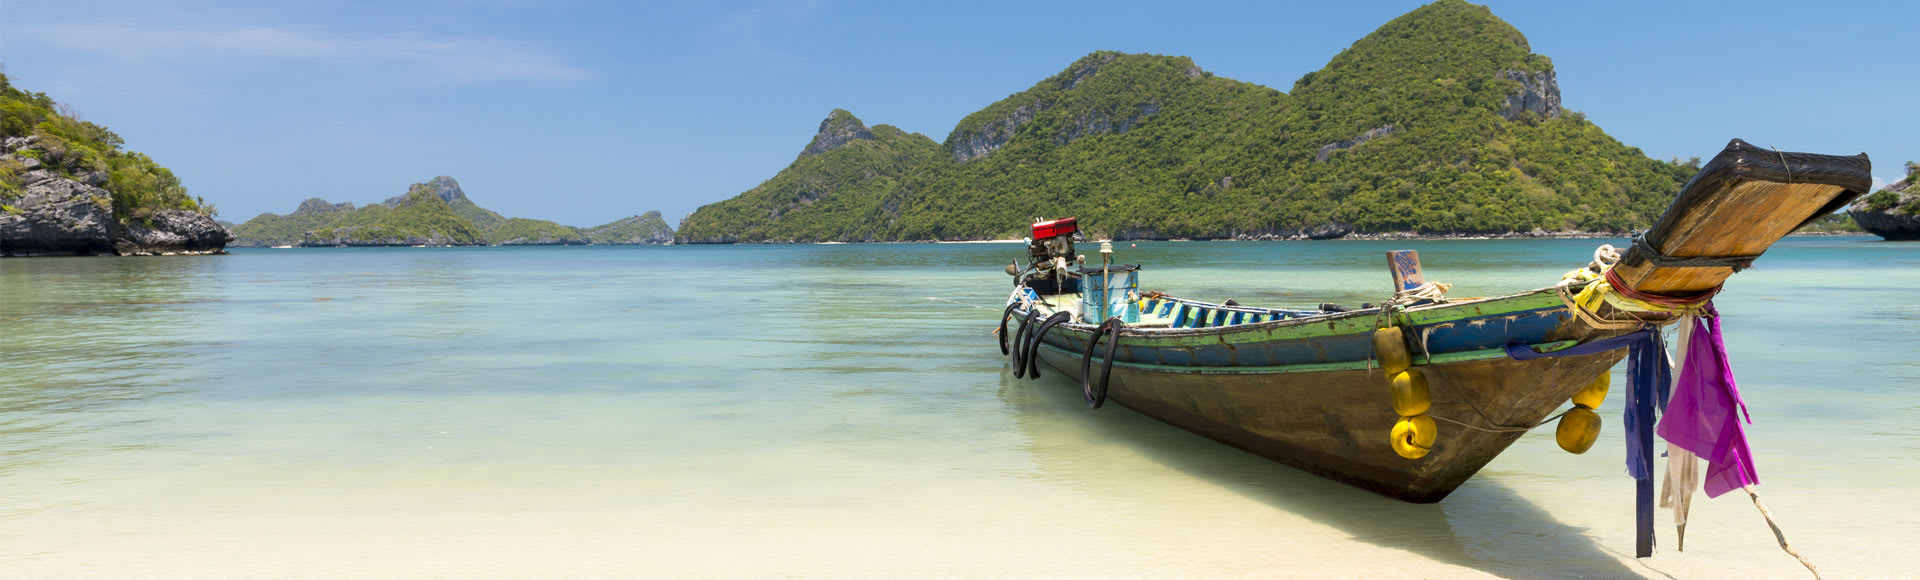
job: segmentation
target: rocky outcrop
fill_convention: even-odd
[[[1384,126],[1369,130],[1358,135],[1351,139],[1334,142],[1324,145],[1318,149],[1315,158],[1315,162],[1324,162],[1330,159],[1334,152],[1352,148],[1371,140],[1391,135],[1398,130],[1398,126],[1389,124]]]
[[[1498,78],[1516,81],[1522,84],[1520,92],[1508,95],[1501,115],[1509,121],[1517,120],[1523,112],[1532,112],[1543,118],[1558,118],[1561,113],[1561,94],[1554,71],[1550,69],[1529,74],[1521,70],[1507,69],[1499,73]]]
[[[1008,116],[986,124],[976,131],[956,132],[949,138],[947,146],[956,162],[963,162],[984,156],[1001,147],[1010,141],[1020,126],[1032,120],[1036,113],[1045,109],[1038,102],[1018,107]]]
[[[1074,64],[1069,71],[1069,75],[1063,84],[1062,88],[1070,90],[1078,86],[1081,81],[1099,71],[1101,67],[1113,61],[1118,57],[1120,53],[1108,52],[1102,52],[1082,59]]]
[[[1888,240],[1899,241],[1913,241],[1920,240],[1920,215],[1901,215],[1890,211],[1870,212],[1856,210],[1848,213],[1863,230]]]
[[[1013,138],[1019,128],[1047,108],[1037,103],[1016,108],[1009,116],[985,125],[981,130],[956,134],[950,138],[947,146],[956,162],[963,162],[984,156],[1002,147]],[[1132,114],[1116,122],[1110,115],[1100,114],[1083,115],[1053,138],[1056,144],[1065,145],[1083,138],[1104,134],[1125,134],[1141,121],[1161,111],[1161,105],[1153,103],[1136,105]]]
[[[56,167],[38,158],[43,150],[36,137],[13,137],[0,142],[0,172],[6,173],[4,185],[0,185],[0,256],[170,255],[224,253],[224,246],[233,240],[231,233],[208,216],[189,211],[161,210],[141,219],[119,217],[114,211],[112,194],[101,186],[107,185],[106,175],[97,171],[74,172],[72,167]]]
[[[1911,177],[1895,183],[1856,204],[1847,214],[1863,229],[1890,241],[1911,241],[1920,240],[1920,181]]]
[[[1053,101],[1037,100],[1016,108],[1005,116],[982,124],[975,130],[957,130],[950,135],[945,145],[956,162],[964,162],[984,156],[1006,145],[1018,131],[1019,127],[1033,120],[1036,115],[1052,108]],[[1100,114],[1083,115],[1053,138],[1057,144],[1065,144],[1089,136],[1111,133],[1125,133],[1141,120],[1160,111],[1160,105],[1153,103],[1143,103],[1135,106],[1133,114],[1116,122],[1110,115]],[[1059,90],[1070,91],[1123,55],[1113,52],[1100,52],[1077,61],[1069,70],[1055,77]],[[1202,72],[1195,65],[1183,72],[1189,80],[1201,78]]]
[[[856,117],[848,111],[835,109],[821,122],[817,134],[803,151],[802,155],[818,155],[832,150],[857,140],[871,140],[875,138],[871,131]]]
[[[111,207],[111,195],[106,190],[74,180],[61,178],[33,158],[0,157],[0,163],[14,161],[27,169],[14,178],[17,192],[0,195],[0,255],[92,255],[113,253],[114,216]]]
[[[468,200],[455,178],[443,175],[435,177],[424,185],[427,189],[442,200],[450,204],[460,200]],[[407,196],[403,194],[386,200],[381,204],[391,207],[398,207]],[[352,204],[346,204],[350,210]],[[306,204],[302,203],[303,209]]]
[[[300,205],[291,215],[314,215],[348,211],[356,209],[352,202],[330,203],[321,198],[315,197],[303,201]]]
[[[1059,93],[1076,87],[1122,56],[1116,52],[1097,52],[1074,63],[1072,67],[1052,79],[1055,89],[1038,86],[1034,90],[1053,90],[1036,94],[1031,103],[1013,109],[1003,117],[977,125],[977,129],[956,129],[947,136],[947,151],[959,164],[992,154],[1020,133],[1020,126],[1061,103]],[[1109,111],[1085,111],[1054,135],[1054,144],[1068,144],[1095,134],[1128,133],[1144,119],[1160,112],[1160,105],[1155,102],[1144,102],[1133,107],[1133,111],[1118,119]],[[1195,64],[1180,72],[1190,81],[1207,76]]]
[[[139,220],[123,226],[113,242],[115,252],[121,255],[166,255],[208,253],[206,248],[222,248],[235,238],[228,229],[199,213],[180,210],[164,210],[156,213],[143,223]]]
[[[1083,116],[1073,125],[1068,127],[1065,132],[1055,137],[1055,144],[1065,145],[1083,138],[1103,134],[1125,134],[1139,122],[1161,110],[1160,105],[1148,103],[1138,106],[1133,114],[1115,123],[1108,115],[1093,115]]]

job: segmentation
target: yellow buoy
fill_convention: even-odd
[[[1423,414],[1409,417],[1402,417],[1393,427],[1390,438],[1393,449],[1398,454],[1408,459],[1418,459],[1428,454],[1437,437],[1437,427],[1433,419]]]
[[[1403,338],[1402,329],[1392,326],[1376,330],[1372,337],[1372,343],[1374,356],[1383,370],[1391,377],[1408,369],[1411,365],[1411,359]]]
[[[1432,401],[1428,384],[1423,374],[1419,370],[1410,369],[1391,376],[1389,384],[1392,404],[1396,412],[1403,417],[1409,417],[1424,414],[1430,409]]]
[[[1591,409],[1583,406],[1577,406],[1561,417],[1556,430],[1556,440],[1562,449],[1574,454],[1582,454],[1591,448],[1599,435],[1602,423],[1601,417]]]
[[[1610,373],[1603,373],[1591,383],[1573,395],[1572,402],[1590,409],[1596,409],[1600,407],[1609,391],[1610,385]]]

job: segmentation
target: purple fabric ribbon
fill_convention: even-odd
[[[1704,316],[1696,319],[1694,332],[1689,344],[1684,366],[1681,370],[1670,401],[1657,428],[1658,434],[1670,443],[1694,453],[1709,463],[1702,486],[1709,499],[1759,481],[1742,421],[1751,423],[1728,362],[1717,312],[1708,304]]]
[[[1624,415],[1628,472],[1636,481],[1637,557],[1651,556],[1653,545],[1652,516],[1653,436],[1656,430],[1649,428],[1659,415],[1657,434],[1671,443],[1709,461],[1703,486],[1709,498],[1759,482],[1741,420],[1752,423],[1737,389],[1725,350],[1717,311],[1710,302],[1703,307],[1704,316],[1697,317],[1683,368],[1669,392],[1671,370],[1658,327],[1645,327],[1634,332],[1543,354],[1519,343],[1506,345],[1507,356],[1515,360],[1588,355],[1624,347],[1629,348],[1627,375],[1629,379]]]

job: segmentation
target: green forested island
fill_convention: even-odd
[[[306,200],[292,214],[263,214],[232,228],[239,246],[425,245],[524,245],[645,244],[671,243],[673,234],[657,211],[584,230],[549,221],[506,217],[477,205],[467,197],[456,180],[446,175],[409,186],[408,193],[357,209],[352,203],[331,203],[317,197]]]
[[[123,150],[121,137],[106,128],[60,112],[61,108],[49,95],[15,89],[4,74],[0,74],[0,139],[21,139],[10,153],[41,163],[28,163],[17,159],[0,162],[0,196],[17,197],[22,187],[22,176],[31,166],[50,165],[69,176],[85,176],[96,173],[104,177],[103,188],[110,192],[117,217],[122,220],[138,220],[164,210],[185,210],[211,215],[215,210],[200,199],[192,197],[171,172],[142,153]]]
[[[214,207],[191,195],[172,172],[142,153],[125,150],[123,139],[108,128],[83,120],[45,94],[15,88],[6,75],[0,73],[0,255],[59,255],[219,253],[232,236],[212,219]]]
[[[794,163],[755,189],[701,208],[681,223],[680,243],[950,240],[1018,238],[1035,218],[1077,216],[1092,233],[1120,238],[1320,238],[1400,232],[1430,235],[1580,231],[1621,232],[1649,226],[1698,166],[1698,161],[1660,161],[1619,142],[1577,112],[1562,109],[1552,62],[1532,52],[1523,34],[1482,7],[1457,0],[1440,0],[1393,19],[1284,91],[1212,75],[1185,57],[1096,52],[1053,76],[964,118],[941,143],[885,125],[868,127],[848,111],[834,110]]]

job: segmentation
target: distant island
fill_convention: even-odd
[[[1184,57],[1096,51],[1039,83],[963,118],[942,143],[886,125],[867,126],[849,111],[833,110],[792,164],[762,184],[727,200],[701,207],[681,223],[680,243],[968,240],[1018,238],[1035,218],[1077,216],[1093,235],[1127,239],[1258,239],[1339,238],[1350,234],[1473,235],[1551,235],[1557,233],[1620,233],[1649,226],[1698,167],[1698,160],[1659,161],[1611,137],[1579,113],[1564,108],[1552,61],[1531,51],[1524,35],[1485,8],[1458,0],[1440,0],[1392,20],[1295,82],[1289,92],[1215,76]]]
[[[673,230],[656,210],[592,228],[577,228],[543,220],[504,217],[471,201],[454,178],[440,175],[424,183],[412,184],[405,194],[357,209],[351,202],[332,203],[320,198],[310,198],[288,215],[265,213],[234,227],[235,246],[292,246],[315,247],[352,246],[666,244],[673,241]]]
[[[1907,177],[1862,199],[1849,213],[1852,219],[1868,232],[1878,235],[1888,240],[1903,241],[1920,240],[1920,163],[1909,162],[1905,165]]]
[[[548,221],[505,217],[471,202],[454,179],[445,175],[411,186],[406,193],[366,207],[309,198],[290,215],[263,214],[238,226],[215,220],[215,207],[189,194],[176,176],[143,154],[121,149],[122,139],[108,129],[66,114],[49,95],[17,89],[0,73],[0,256],[223,254],[227,246],[570,245],[577,244],[672,244],[673,230],[656,210],[592,228],[575,228]]]
[[[122,149],[123,139],[108,129],[68,114],[45,94],[16,89],[5,74],[0,74],[0,256],[57,255],[161,255],[221,253],[232,237],[227,229],[214,221],[215,208],[188,193],[171,172],[143,154]]]

